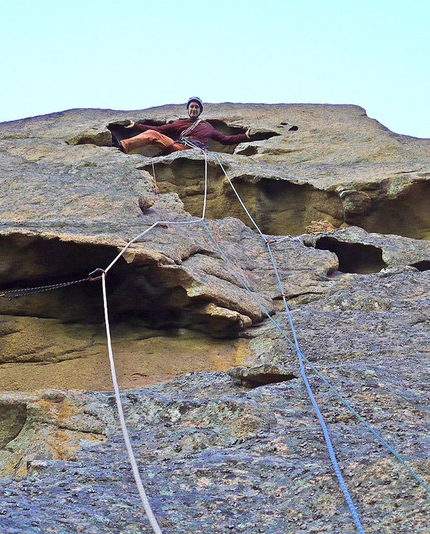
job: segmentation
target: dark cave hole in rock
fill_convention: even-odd
[[[86,282],[50,290],[49,286],[85,279],[95,268],[105,268],[116,255],[116,248],[60,241],[58,238],[46,239],[31,236],[13,235],[0,238],[0,248],[3,252],[1,260],[0,283],[1,290],[29,289],[28,294],[17,299],[9,300],[5,298],[0,299],[0,314],[23,315],[31,315],[47,318],[57,318],[65,322],[80,322],[99,323],[103,321],[102,305],[100,299],[100,282]],[[46,286],[48,290],[34,293],[31,291]],[[112,281],[115,286],[117,274],[113,272]]]
[[[246,387],[252,389],[271,384],[275,384],[290,381],[299,378],[293,374],[289,374],[273,372],[266,372],[247,374],[248,373],[241,374],[236,371],[237,368],[231,368],[228,372],[234,384]]]
[[[249,144],[248,146],[240,151],[240,155],[245,156],[253,156],[257,154],[258,154],[259,150],[257,146],[255,145]]]
[[[320,219],[322,215],[320,208],[323,204],[325,211],[323,215],[335,224],[340,224],[340,220],[330,216],[328,213],[337,214],[341,212],[341,203],[335,192],[322,191],[311,186],[295,184],[285,180],[262,178],[256,181],[255,176],[245,173],[237,175],[232,179],[235,188],[255,221],[259,226],[263,233],[275,235],[299,235],[305,232],[306,227],[311,221]],[[196,217],[201,217],[205,189],[204,176],[204,160],[195,158],[191,159],[180,152],[172,161],[157,161],[155,165],[145,164],[136,167],[154,176],[154,168],[159,193],[176,193],[181,199],[187,212]],[[249,227],[250,221],[216,161],[209,159],[207,207],[206,216],[211,219],[221,219],[228,216],[239,219]],[[224,168],[229,172],[227,163]]]
[[[175,376],[194,371],[218,370],[225,371],[246,356],[245,343],[237,337],[241,327],[237,321],[223,320],[201,312],[208,300],[197,298],[190,300],[180,282],[155,263],[128,263],[121,257],[108,272],[106,279],[109,317],[115,354],[120,359],[124,388],[131,388],[167,380]],[[2,389],[25,391],[29,388],[42,389],[46,387],[80,389],[112,389],[106,356],[106,332],[101,281],[85,282],[76,285],[27,295],[21,298],[10,300],[0,296],[0,381]],[[38,236],[14,235],[0,237],[0,292],[11,289],[42,286],[85,278],[96,268],[106,268],[118,254],[117,247],[84,243],[64,242],[57,238],[48,239]],[[12,412],[7,416],[11,421],[0,436],[0,442],[7,443],[19,429],[12,420],[15,416]]]
[[[429,208],[430,202],[430,180],[413,183],[403,191],[395,196],[389,195],[384,192],[380,194],[380,198],[372,200],[371,208],[360,214],[346,217],[345,222],[350,225],[360,226],[369,233],[392,234],[415,239],[430,240],[430,212]],[[390,188],[390,181],[382,184],[382,190]]]
[[[24,315],[58,319],[65,323],[103,323],[104,319],[100,281],[91,282],[87,281],[74,285],[32,294],[31,289],[60,284],[87,278],[89,273],[98,268],[106,268],[118,253],[116,247],[68,242],[62,242],[58,238],[47,239],[16,235],[0,238],[1,264],[0,290],[7,291],[24,288],[30,288],[29,295],[10,300],[6,298],[0,298],[0,314]],[[106,279],[107,291],[112,306],[111,319],[116,322],[125,316],[129,317],[138,316],[153,323],[154,310],[160,310],[159,322],[174,321],[173,312],[168,306],[164,307],[167,290],[161,282],[155,282],[149,267],[128,265],[124,259],[120,259],[109,272]]]
[[[410,265],[415,268],[422,272],[430,270],[430,260],[422,260],[424,261],[417,262],[413,264]]]
[[[290,131],[298,131],[299,127],[295,125],[291,125],[290,123],[286,122],[281,122],[280,125],[282,126],[286,126],[290,127],[287,129]]]
[[[117,121],[119,122],[109,123],[107,126],[108,130],[114,134],[120,140],[132,137],[140,132],[140,130],[136,128],[126,128],[130,121]],[[167,123],[166,122],[147,119],[148,120],[136,121],[137,123],[144,124],[150,126],[161,126]]]
[[[246,380],[245,378],[243,381],[243,385],[245,385],[252,389],[271,384],[275,384],[289,381],[299,378],[294,375],[285,376],[285,375],[273,373],[273,374],[268,373],[264,375],[254,377],[251,379]]]
[[[127,322],[131,328],[145,328],[162,331],[174,328],[184,328],[200,332],[213,337],[236,338],[239,326],[235,323],[217,323],[199,313],[199,308],[206,303],[196,299],[190,301],[180,283],[169,279],[165,269],[154,264],[136,265],[120,258],[109,271],[106,278],[110,320],[113,324]],[[118,254],[117,247],[60,241],[58,238],[48,239],[19,235],[0,237],[0,293],[23,288],[37,288],[84,279],[96,268],[106,268]],[[35,293],[30,290],[28,294],[16,299],[0,298],[0,316],[24,316],[58,320],[65,324],[104,324],[104,319],[101,281],[84,281],[78,284]]]
[[[216,129],[225,135],[233,135],[245,133],[248,129],[244,127],[232,127],[227,125],[223,120],[212,119],[207,121]],[[276,132],[267,130],[268,131],[258,131],[253,134],[251,141],[261,141],[269,139],[272,137],[279,136],[280,134]],[[214,141],[210,141],[209,146],[210,150],[221,152],[226,152],[233,153],[236,146],[237,145],[227,146],[222,145]]]
[[[366,245],[354,243],[346,243],[330,237],[321,237],[316,244],[316,248],[322,250],[328,250],[336,254],[339,260],[339,271],[345,273],[369,274],[379,272],[387,266],[382,257],[382,250],[371,245]]]

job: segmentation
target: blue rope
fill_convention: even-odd
[[[332,445],[328,430],[312,391],[305,371],[301,352],[296,345],[294,345],[299,356],[300,369],[307,391],[312,403],[323,431],[331,460],[340,485],[345,497],[346,501],[359,533],[364,534],[364,532],[359,517],[344,480]],[[271,316],[265,307],[257,299],[245,281],[237,271],[232,263],[219,246],[216,240],[204,219],[201,220],[209,235],[223,257],[233,270],[235,274],[260,307],[261,310],[276,324],[278,328],[291,344],[291,340]],[[296,334],[293,326],[293,333],[295,340],[297,344]]]
[[[204,214],[200,220],[219,252],[241,283],[263,312],[287,341],[295,350],[298,356],[301,374],[308,394],[317,416],[324,435],[329,454],[341,488],[359,534],[365,534],[361,522],[341,472],[331,440],[328,429],[312,391],[305,369],[304,362],[308,364],[314,372],[336,395],[343,403],[398,460],[426,490],[430,492],[429,486],[413,471],[393,448],[370,426],[313,365],[302,353],[298,343],[297,335],[287,301],[277,265],[269,242],[264,235],[246,207],[218,157],[215,153],[210,153],[218,163],[242,207],[267,247],[281,293],[294,341],[292,341],[283,329],[256,297],[246,282],[219,245],[217,240],[210,229],[205,219]],[[205,163],[207,166],[207,150],[195,147],[205,155]],[[207,170],[204,177],[207,181]]]
[[[302,353],[303,358],[313,371],[332,391],[338,398],[348,409],[381,443],[388,451],[392,453],[395,457],[409,472],[424,489],[430,494],[430,487],[414,471],[403,459],[376,430],[374,430],[371,426],[348,402],[315,367]]]
[[[280,287],[285,308],[294,338],[294,344],[279,324],[262,308],[261,308],[287,341],[295,348],[299,357],[299,361],[304,360],[311,368],[314,372],[335,394],[348,409],[351,413],[355,415],[359,421],[363,423],[368,429],[396,458],[409,472],[422,487],[430,494],[430,487],[426,484],[391,446],[384,440],[380,434],[369,425],[364,419],[332,385],[315,367],[306,357],[301,351],[299,347],[291,314],[286,300],[284,294],[283,284],[282,284],[270,244],[250,214],[229,177],[217,155],[218,154],[211,153],[218,162],[235,194],[237,197],[245,212],[264,241],[268,249],[275,272],[279,287]]]

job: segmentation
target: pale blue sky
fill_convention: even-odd
[[[429,35],[430,5],[429,0],[200,0],[124,0],[15,0],[2,4],[0,41],[1,47],[0,122],[75,108],[105,108],[121,110],[135,110],[164,104],[185,102],[189,96],[198,95],[206,102],[318,103],[355,104],[364,107],[369,115],[397,133],[430,138],[430,39]]]

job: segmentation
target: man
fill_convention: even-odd
[[[159,126],[147,125],[130,121],[126,128],[134,128],[142,132],[130,138],[119,141],[119,148],[126,153],[139,148],[149,145],[153,145],[160,148],[162,154],[169,154],[176,151],[184,150],[195,147],[205,150],[208,149],[208,141],[212,139],[226,145],[236,144],[250,140],[250,130],[243,134],[231,135],[224,135],[213,127],[211,124],[199,118],[203,110],[203,104],[200,98],[196,97],[191,97],[187,103],[188,119],[181,119]]]

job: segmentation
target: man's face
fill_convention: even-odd
[[[199,104],[196,102],[191,102],[188,107],[188,113],[190,118],[197,118],[200,114],[201,113]]]

